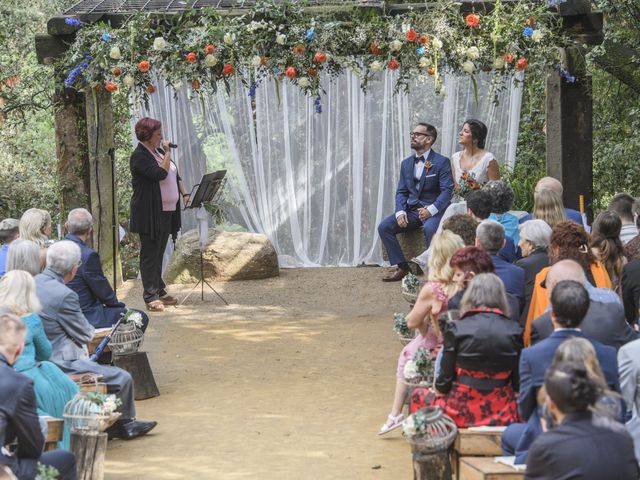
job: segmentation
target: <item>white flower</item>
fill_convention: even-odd
[[[432,40],[431,38],[431,45],[432,45],[434,49],[438,50],[442,48],[443,45],[441,41],[437,38],[433,38]]]
[[[532,40],[537,43],[538,43],[543,39],[544,35],[540,30],[534,30],[531,36]]]
[[[262,28],[265,26],[265,23],[261,21],[262,22],[251,21],[247,28],[249,30],[247,31],[254,32]]]
[[[302,88],[306,88],[310,86],[311,84],[310,80],[308,78],[304,77],[303,77],[298,80],[298,85]]]
[[[276,37],[276,43],[278,43],[280,45],[284,45],[286,41],[286,36],[283,34],[278,34]]]
[[[251,63],[253,67],[257,68],[261,66],[261,57],[257,55],[253,57],[252,58]]]
[[[233,45],[233,44],[235,41],[235,34],[227,33],[226,32],[223,38],[225,44],[229,45]]]
[[[499,38],[499,35],[497,33],[493,32],[490,34],[490,38],[493,42],[497,42]]]
[[[128,74],[123,78],[123,81],[124,85],[128,87],[132,87],[134,84],[134,78],[132,75]]]
[[[418,376],[418,371],[416,363],[412,360],[408,360],[405,364],[403,372],[403,375],[405,379],[412,379]]]
[[[325,62],[329,62],[332,58],[331,54],[327,52],[325,52]]]
[[[505,61],[503,57],[496,57],[493,62],[493,65],[494,69],[499,70],[503,69],[505,65]]]
[[[154,40],[153,44],[153,48],[158,51],[163,51],[166,47],[167,44],[164,38],[160,37],[156,37]]]
[[[430,65],[431,67],[431,61],[429,58],[425,57],[421,57],[419,61],[419,64],[421,68],[428,68]]]
[[[182,90],[181,89],[183,85],[181,81],[177,81],[173,86],[173,89],[176,91]]]
[[[111,48],[110,51],[109,55],[111,59],[117,60],[121,59],[121,52],[119,48],[120,47],[115,46]]]
[[[417,427],[415,423],[414,417],[415,416],[411,415],[403,421],[403,430],[405,434],[406,435],[410,437],[416,436],[417,432]]]
[[[402,24],[401,29],[401,30],[403,34],[407,32],[411,29],[411,25],[409,24]]]
[[[117,405],[116,398],[114,395],[108,395],[102,404],[102,408],[103,412],[107,413],[111,413],[115,411],[117,409]]]
[[[474,46],[472,46],[467,49],[465,53],[468,58],[472,60],[477,60],[480,56],[480,52],[478,48]]]
[[[384,67],[380,61],[373,61],[369,66],[371,70],[372,71],[376,73],[382,72]]]
[[[463,71],[469,74],[471,74],[475,71],[475,67],[474,63],[468,60],[462,64],[462,67]]]
[[[211,67],[215,66],[218,62],[218,60],[214,55],[210,54],[206,55],[204,62],[207,67]]]
[[[143,323],[142,316],[140,312],[134,311],[133,313],[129,314],[128,318],[128,322],[132,322],[133,323],[139,328],[141,328]]]
[[[402,42],[398,40],[393,40],[390,44],[390,50],[393,51],[399,51],[402,47]]]

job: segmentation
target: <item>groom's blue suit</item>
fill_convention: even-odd
[[[402,211],[406,212],[408,224],[406,228],[402,228],[398,225],[395,214],[391,215],[383,220],[378,227],[379,234],[388,254],[390,265],[396,265],[406,261],[396,236],[397,233],[422,228],[428,246],[451,199],[454,185],[450,161],[447,157],[430,150],[425,162],[431,164],[430,169],[425,167],[419,180],[414,178],[415,155],[409,156],[402,161],[398,186],[396,192],[395,213]],[[419,218],[418,208],[433,206],[438,212],[422,222]]]

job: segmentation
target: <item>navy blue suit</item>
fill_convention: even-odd
[[[565,215],[567,219],[575,222],[581,225],[583,225],[582,217],[579,211],[564,207]],[[519,221],[520,225],[526,221],[534,219],[532,213],[528,213],[528,214],[520,218]]]
[[[408,223],[406,229],[398,226],[395,214],[391,215],[383,220],[378,227],[379,234],[388,254],[390,264],[395,265],[406,261],[395,234],[402,232],[422,228],[426,239],[427,247],[436,231],[443,214],[450,203],[454,185],[450,160],[430,149],[429,155],[425,160],[432,165],[428,170],[424,167],[420,181],[414,179],[415,156],[411,155],[402,161],[395,202],[395,212],[402,211],[406,212]],[[432,205],[438,210],[437,214],[426,219],[424,223],[419,219],[417,209]]]
[[[505,287],[507,293],[514,295],[519,300],[519,311],[521,311],[524,304],[525,273],[522,268],[506,261],[498,255],[491,255],[492,260],[495,268],[495,273],[502,281]]]
[[[0,464],[7,465],[20,480],[32,480],[36,477],[37,461],[57,468],[60,474],[58,480],[73,480],[77,479],[75,460],[72,454],[66,451],[53,451],[42,454],[45,440],[41,431],[36,406],[36,398],[33,386],[33,381],[28,377],[15,371],[4,356],[0,353],[0,447],[12,444],[9,448],[15,455],[8,455],[0,449]]]
[[[555,352],[564,341],[572,337],[585,337],[580,330],[570,329],[568,330],[555,330],[549,337],[530,347],[522,350],[519,367],[520,381],[520,387],[518,401],[518,409],[520,417],[527,422],[526,425],[516,424],[509,426],[503,435],[503,450],[510,455],[516,454],[516,463],[525,463],[528,450],[532,443],[542,432],[540,422],[540,414],[537,402],[537,395],[540,388],[544,383],[544,379],[546,372],[552,363]],[[588,338],[593,345],[606,382],[612,390],[620,392],[616,349]]]
[[[112,327],[127,309],[124,303],[119,302],[113,289],[104,275],[98,253],[89,247],[77,235],[69,234],[64,238],[75,243],[81,248],[81,264],[74,278],[66,285],[78,295],[81,310],[91,325],[97,328]],[[140,312],[143,318],[143,330],[145,330],[148,323],[148,317],[144,312]]]

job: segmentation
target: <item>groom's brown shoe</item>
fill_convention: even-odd
[[[404,270],[400,268],[396,268],[396,269],[393,273],[388,276],[383,278],[382,281],[385,282],[392,282],[401,281],[409,272]]]

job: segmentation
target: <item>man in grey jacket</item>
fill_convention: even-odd
[[[95,330],[82,313],[77,294],[65,285],[74,278],[80,263],[81,254],[79,246],[70,241],[60,241],[50,246],[47,250],[45,271],[35,276],[36,292],[42,306],[40,315],[47,336],[51,342],[53,350],[50,360],[60,367],[64,372],[73,374],[91,372],[102,376],[109,392],[114,394],[122,400],[119,410],[122,414],[121,418],[109,431],[111,437],[130,439],[146,434],[156,426],[156,422],[135,421],[135,411],[133,381],[129,373],[117,367],[100,365],[89,359],[86,345],[92,340]]]

